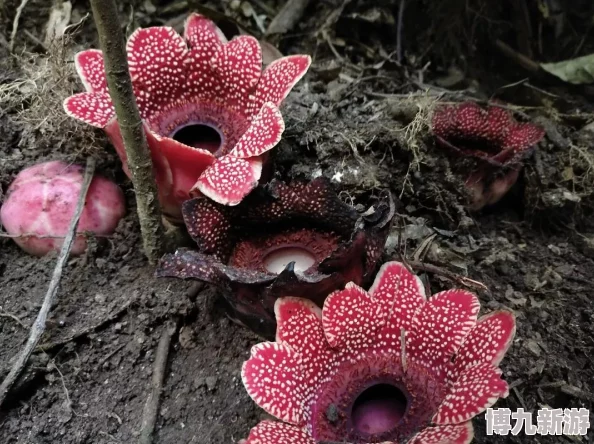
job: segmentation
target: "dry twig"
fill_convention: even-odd
[[[177,324],[170,320],[165,326],[163,331],[157,348],[154,365],[151,384],[151,391],[143,409],[143,414],[140,432],[139,444],[151,444],[154,430],[158,413],[160,397],[163,385],[171,341],[173,336],[177,330]]]
[[[487,290],[488,292],[488,287],[484,284],[480,282],[458,274],[452,272],[444,268],[438,267],[438,266],[426,263],[413,261],[407,261],[406,263],[413,269],[420,270],[436,274],[443,276],[456,282],[461,285],[479,290]]]
[[[9,45],[9,51],[12,53],[14,49],[15,42],[18,29],[19,21],[23,11],[29,0],[21,0],[21,2],[17,8],[13,22]]]
[[[161,213],[157,196],[157,189],[153,174],[153,167],[141,119],[134,95],[124,44],[124,37],[119,23],[117,7],[114,0],[91,0],[91,6],[98,33],[100,45],[103,52],[107,81],[111,98],[114,105],[126,152],[128,166],[131,173],[137,201],[137,208],[145,253],[151,263],[156,263],[163,250],[164,229],[161,220]]]
[[[33,325],[27,342],[19,354],[10,371],[0,386],[0,406],[1,406],[11,388],[25,367],[30,356],[36,347],[45,330],[47,317],[55,299],[64,266],[69,256],[76,232],[76,229],[83,209],[88,189],[94,173],[95,163],[92,158],[88,157],[83,182],[74,215],[71,221],[50,282],[49,287],[38,315]]]

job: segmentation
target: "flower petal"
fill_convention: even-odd
[[[211,262],[209,257],[196,251],[180,248],[173,254],[165,254],[160,260],[155,273],[156,277],[175,277],[183,279],[200,279],[206,282],[213,283],[218,282],[220,278],[219,270],[211,266]]]
[[[420,279],[406,268],[402,263],[396,262],[388,262],[381,267],[369,292],[376,303],[381,304],[387,321],[386,327],[400,335],[400,329],[410,330],[414,317],[417,312],[426,302],[425,289]]]
[[[480,363],[487,363],[496,366],[500,363],[512,342],[516,329],[514,316],[511,312],[505,311],[496,311],[482,317],[468,334],[457,353],[453,365],[454,374],[457,374],[468,368],[476,365]]]
[[[293,354],[299,356],[303,378],[312,389],[310,395],[313,395],[313,388],[317,385],[316,380],[322,377],[332,358],[332,353],[325,339],[322,323],[322,310],[312,301],[304,298],[284,297],[277,300],[275,304],[275,314],[277,325],[276,342],[285,344],[291,349]]]
[[[427,428],[413,437],[409,444],[469,444],[472,440],[474,435],[472,423],[469,421],[461,424],[432,427]]]
[[[155,138],[154,142],[155,147],[150,149],[159,151],[167,160],[171,173],[172,181],[172,197],[176,202],[179,208],[184,201],[190,199],[190,191],[202,173],[215,162],[215,157],[207,150],[191,147],[168,137],[161,137],[151,132],[151,135]]]
[[[188,100],[205,99],[210,100],[219,98],[223,93],[222,83],[211,63],[220,48],[227,43],[227,39],[215,23],[203,16],[194,13],[190,15],[186,22],[184,36],[190,49],[187,55],[186,64],[188,77],[185,86],[184,97]]]
[[[197,189],[203,194],[215,201],[222,204],[231,206],[239,204],[244,197],[256,186],[261,175],[262,167],[262,161],[258,158],[246,160],[227,155],[218,159],[208,168],[204,172],[199,178],[194,186],[193,190]]]
[[[486,121],[487,113],[474,102],[468,102],[460,105],[457,109],[453,108],[455,113],[454,127],[458,135],[468,134],[471,138],[480,138],[486,128]]]
[[[269,421],[263,421],[251,430],[247,440],[240,441],[240,444],[316,444],[316,441],[303,429],[290,425],[279,422]]]
[[[102,51],[95,49],[89,49],[76,54],[74,59],[77,72],[88,92],[98,92],[107,93],[108,90],[103,58]]]
[[[401,329],[410,330],[415,314],[425,303],[425,295],[424,288],[419,278],[407,270],[405,266],[398,262],[390,262],[383,265],[377,275],[373,284],[368,293],[350,282],[343,291],[338,291],[328,296],[324,305],[323,315],[324,329],[327,340],[332,347],[347,345],[350,349],[364,346],[391,352],[400,352]]]
[[[311,301],[304,298],[284,297],[277,300],[275,304],[275,314],[277,325],[276,342],[286,344],[295,352],[303,354],[304,351],[310,352],[324,342],[324,332],[322,326],[322,310]]]
[[[188,16],[185,23],[184,38],[187,42],[190,48],[197,48],[206,57],[211,58],[218,47],[222,44],[227,43],[227,39],[223,33],[216,25],[213,21],[197,13],[193,13]]]
[[[105,93],[84,92],[68,97],[63,104],[65,110],[68,115],[98,128],[104,128],[115,115],[115,110],[112,104],[110,96]]]
[[[311,57],[307,55],[294,55],[274,60],[264,71],[258,83],[252,100],[250,101],[249,110],[250,115],[257,113],[263,104],[267,102],[272,102],[278,107],[294,86],[305,74],[311,64]]]
[[[477,297],[473,294],[463,290],[456,289],[442,292],[434,295],[423,307],[414,319],[411,330],[407,335],[406,344],[406,357],[417,362],[432,370],[438,379],[444,378],[450,360],[470,330],[474,327],[480,306]]]
[[[234,38],[227,44],[220,47],[211,63],[222,83],[225,100],[230,106],[239,111],[244,111],[247,107],[249,96],[253,91],[261,75],[262,65],[262,58],[260,45],[254,37],[242,35]]]
[[[230,154],[235,157],[244,158],[259,156],[276,146],[281,139],[282,134],[285,128],[284,121],[279,109],[272,103],[269,102],[264,104],[257,116],[253,120],[250,126],[240,139]]]
[[[507,134],[503,143],[504,149],[511,148],[516,152],[527,150],[541,141],[545,133],[544,128],[536,125],[524,123],[520,123],[513,126]]]
[[[309,392],[310,382],[305,378],[298,360],[292,354],[290,348],[286,345],[273,342],[263,342],[252,347],[251,356],[244,364],[242,370],[242,380],[250,397],[263,409],[270,414],[284,421],[297,425],[302,425],[305,420],[305,413],[303,409],[303,403]]]
[[[435,135],[444,138],[448,138],[453,135],[455,112],[455,107],[450,105],[443,105],[436,108],[432,117],[432,130]]]
[[[227,208],[219,206],[209,199],[203,198],[196,198],[185,201],[182,206],[182,211],[184,222],[190,235],[198,245],[200,251],[204,253],[211,254],[221,261],[226,259],[232,246],[232,232],[233,226],[230,218],[225,210]]]
[[[502,142],[510,127],[514,124],[514,120],[510,112],[503,108],[495,106],[490,106],[486,112],[481,110],[486,116],[482,136],[488,141],[499,144]]]
[[[453,384],[434,417],[433,422],[437,424],[458,424],[469,420],[494,404],[499,398],[508,396],[508,384],[501,377],[502,371],[489,363],[484,362],[473,367],[468,368],[460,374],[458,378]]]
[[[379,327],[377,322],[381,315],[381,305],[375,303],[368,293],[362,288],[351,282],[346,285],[344,290],[335,291],[326,298],[324,304],[322,321],[326,338],[331,347],[354,349],[371,346],[377,339],[374,334]]]
[[[172,27],[150,27],[137,29],[130,37],[127,44],[128,61],[133,84],[141,116],[145,118],[160,110],[180,97],[186,82],[186,56],[188,51],[185,41]]]

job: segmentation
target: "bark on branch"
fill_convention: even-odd
[[[156,263],[163,250],[164,240],[164,229],[162,224],[160,207],[157,195],[157,187],[154,179],[152,162],[146,140],[141,119],[136,102],[129,72],[123,33],[120,26],[115,0],[90,0],[94,18],[104,59],[107,81],[111,98],[114,105],[126,152],[128,166],[131,173],[137,202],[137,209],[142,235],[145,254],[152,264]]]

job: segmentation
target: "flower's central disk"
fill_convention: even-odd
[[[198,124],[191,124],[182,127],[175,132],[172,137],[175,140],[189,146],[206,150],[214,154],[222,147],[222,139],[219,131],[210,125]]]
[[[358,434],[362,436],[383,434],[395,428],[404,416],[407,408],[407,399],[403,392],[396,387],[388,384],[377,384],[367,389],[357,397],[353,405],[352,412],[352,423]]]
[[[297,272],[303,272],[312,266],[317,261],[314,255],[305,249],[298,247],[289,246],[276,249],[264,257],[264,265],[267,270],[272,273],[281,273],[289,263],[294,262],[294,270]]]

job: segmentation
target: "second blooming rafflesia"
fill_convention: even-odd
[[[230,317],[263,336],[273,337],[275,329],[274,305],[277,298],[288,295],[305,297],[321,306],[325,297],[332,291],[341,288],[350,280],[360,284],[373,274],[384,247],[394,209],[391,199],[387,198],[362,215],[340,200],[325,179],[319,178],[309,183],[296,182],[288,184],[273,180],[266,188],[257,189],[239,205],[234,207],[223,206],[204,198],[196,198],[183,204],[183,215],[188,231],[197,243],[200,251],[182,249],[163,258],[157,272],[158,276],[196,279],[211,283],[222,289]]]
[[[250,36],[238,36],[228,42],[215,23],[195,13],[187,20],[183,38],[170,27],[154,27],[136,30],[130,37],[127,46],[128,59],[134,90],[152,157],[161,203],[166,214],[172,218],[179,218],[182,203],[193,195],[201,193],[222,204],[235,205],[256,186],[260,178],[266,153],[278,143],[284,130],[284,122],[278,107],[294,85],[306,72],[312,60],[306,55],[289,56],[274,61],[263,72],[261,48],[257,40]],[[96,50],[86,50],[76,55],[76,67],[87,91],[70,97],[63,103],[68,114],[91,125],[104,129],[116,148],[128,175],[127,160],[113,105],[109,96],[102,53]]]
[[[492,312],[477,320],[480,305],[474,294],[461,290],[448,290],[426,298],[422,282],[400,263],[390,262],[382,267],[368,293],[353,283],[327,297],[322,310],[303,299],[290,297],[278,299],[275,309],[278,326],[275,342],[264,342],[253,347],[250,359],[243,365],[242,378],[247,391],[259,406],[284,422],[265,421],[253,428],[245,444],[381,443],[388,444],[468,444],[473,438],[472,419],[509,392],[498,366],[511,342],[515,331],[515,317],[508,311]]]
[[[456,105],[447,105],[438,107],[433,115],[432,130],[439,144],[449,149],[454,155],[474,160],[474,166],[463,163],[455,168],[462,173],[466,188],[471,198],[470,205],[471,209],[476,210],[495,203],[501,199],[517,181],[524,159],[531,154],[537,143],[544,137],[544,129],[535,124],[517,122],[509,112],[501,107],[493,106],[483,109],[473,102],[467,102]]]

